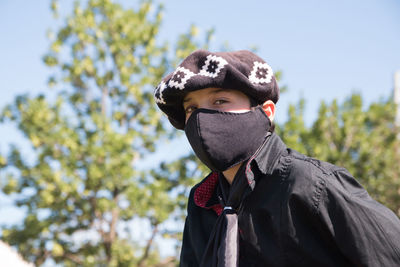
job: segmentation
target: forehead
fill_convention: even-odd
[[[249,98],[245,94],[237,90],[230,89],[216,88],[206,88],[198,90],[190,92],[189,92],[184,96],[183,101],[184,102],[194,101],[197,99],[199,99],[215,95],[221,93],[229,95],[234,97],[245,98]]]

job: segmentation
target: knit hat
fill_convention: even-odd
[[[231,52],[217,52],[215,53],[204,50],[197,50],[184,59],[175,71],[164,77],[155,90],[154,95],[157,104],[162,111],[167,115],[169,120],[174,127],[178,129],[184,129],[185,123],[185,113],[183,107],[183,98],[189,92],[211,87],[218,88],[239,90],[254,100],[259,104],[263,103],[267,100],[272,100],[275,104],[279,98],[279,88],[270,66],[263,60],[252,52],[244,50]]]

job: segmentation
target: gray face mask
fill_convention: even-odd
[[[271,126],[271,122],[261,107],[259,106],[252,110],[244,113],[223,112],[214,110],[202,109],[198,109],[193,112],[188,120],[184,129],[189,142],[198,158],[213,171],[224,171],[232,167],[249,159],[263,143]]]

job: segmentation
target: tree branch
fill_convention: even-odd
[[[83,263],[83,261],[77,256],[73,254],[69,253],[64,253],[64,255],[63,256],[68,259],[72,261],[77,264],[82,265]]]
[[[106,100],[107,102],[108,93],[108,89],[107,87],[103,87],[102,92],[101,110],[103,116],[105,117],[107,113],[106,104],[107,106]]]
[[[139,261],[138,263],[138,267],[144,267],[145,265],[145,261],[149,256],[150,249],[152,244],[155,237],[158,232],[158,224],[156,224],[153,229],[152,234],[150,238],[147,242],[147,244],[145,248],[145,251],[143,255]]]
[[[111,212],[112,217],[111,220],[109,227],[110,227],[107,237],[104,241],[104,244],[106,252],[107,257],[107,261],[110,262],[112,258],[112,245],[115,240],[116,236],[116,228],[119,216],[119,211],[118,202],[119,196],[120,191],[116,188],[113,192],[113,200],[115,205]]]

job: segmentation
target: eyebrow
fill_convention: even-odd
[[[183,103],[188,102],[192,99],[190,98],[184,98],[183,101]]]
[[[222,92],[231,91],[230,89],[219,88],[219,89],[214,90],[209,93],[216,94]],[[188,102],[192,99],[189,97],[188,98],[184,97],[183,102],[183,103]]]

